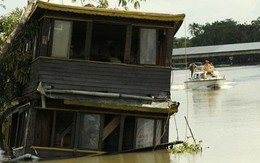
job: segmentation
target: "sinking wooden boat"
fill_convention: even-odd
[[[40,158],[52,158],[71,157],[130,151],[158,145],[168,143],[169,121],[170,116],[178,111],[179,103],[173,100],[170,95],[171,64],[169,59],[172,53],[173,37],[182,23],[184,15],[174,15],[136,12],[86,7],[77,7],[54,4],[37,1],[28,17],[27,24],[31,21],[37,22],[33,37],[28,38],[28,50],[32,55],[28,82],[24,85],[20,97],[13,101],[11,105],[6,106],[2,115],[2,131],[5,136],[4,141],[5,149],[12,151],[15,157],[31,154]]]

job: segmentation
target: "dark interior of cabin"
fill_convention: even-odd
[[[68,111],[58,111],[52,110],[36,109],[35,122],[29,130],[30,133],[34,128],[33,142],[33,146],[49,147],[72,148],[91,150],[97,150],[106,151],[110,153],[116,153],[122,151],[131,150],[137,147],[136,143],[138,143],[137,138],[141,136],[142,139],[150,139],[153,145],[155,141],[161,134],[161,124],[155,125],[157,121],[161,122],[161,120],[148,119],[144,118],[139,118],[132,116],[123,116],[108,114],[95,114],[83,112],[79,113]],[[12,147],[19,147],[23,145],[24,137],[25,132],[21,132],[21,130],[26,130],[27,113],[26,111],[19,114],[17,113],[12,116],[11,143]],[[148,138],[146,134],[150,135]]]
[[[92,60],[110,62],[115,62],[122,63],[124,60],[124,50],[125,44],[126,26],[113,24],[93,23],[92,40],[91,50],[90,59]]]
[[[116,125],[115,129],[104,139],[103,149],[106,151],[110,152],[108,153],[118,152],[118,146],[119,142],[118,140],[120,132],[120,125]],[[114,115],[106,115],[104,121],[104,126],[106,126],[115,118],[117,117]]]
[[[126,116],[125,122],[125,126],[123,140],[123,144],[122,149],[123,151],[133,149],[134,147],[134,141],[128,141],[130,140],[134,140],[135,138],[133,134],[134,133],[135,133],[136,124],[135,117],[129,116],[127,118]]]
[[[84,59],[84,53],[86,37],[86,32],[87,28],[86,23],[87,22],[75,21],[73,23],[72,31],[70,53],[70,58],[75,59]]]
[[[18,121],[18,115],[19,117],[18,113],[16,113],[12,115],[12,127],[10,131],[11,132],[10,139],[10,145],[11,147],[15,147],[16,146],[15,142],[16,138],[16,133]]]
[[[53,20],[53,31],[45,31],[47,27],[49,29],[50,19],[43,19],[42,26],[45,30],[40,29],[40,36],[42,44],[38,44],[37,51],[42,55],[47,52],[48,52],[47,56],[60,57],[67,57],[73,59],[81,59],[97,61],[120,63],[141,64],[164,65],[170,61],[166,56],[166,29],[162,28],[152,28],[137,26],[120,25],[113,23],[105,23],[93,21],[92,23],[88,22],[80,21]],[[50,32],[52,39],[48,42],[45,40]],[[36,54],[35,55],[36,57],[40,55]]]

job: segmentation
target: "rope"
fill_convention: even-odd
[[[176,131],[177,136],[176,140],[177,139],[178,142],[179,140],[179,136],[177,124],[176,118],[174,113],[174,118]]]
[[[167,118],[163,128],[163,132],[161,136],[160,137],[158,142],[156,142],[156,144],[153,149],[153,152],[159,143],[160,144],[162,138],[166,132],[167,131],[167,127],[169,123],[170,115],[169,111],[167,117]]]
[[[188,80],[188,66],[187,51],[187,39],[186,24],[186,20],[184,20],[185,30],[185,60],[186,72],[185,70],[186,74],[186,80]],[[186,89],[186,116],[188,120],[189,110],[189,99],[188,92]],[[186,140],[188,136],[187,137],[188,131],[188,126],[186,122],[185,136],[185,140]]]

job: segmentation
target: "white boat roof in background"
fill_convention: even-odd
[[[215,53],[230,52],[241,51],[258,50],[260,50],[260,42],[252,42],[248,43],[244,43],[228,44],[221,45],[207,46],[201,46],[195,47],[181,48],[173,49],[173,56],[176,55],[184,55],[199,54],[203,54],[208,53],[206,54]]]

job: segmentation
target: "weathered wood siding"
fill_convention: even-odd
[[[169,91],[170,87],[170,77],[171,73],[170,68],[155,67],[145,66],[138,66],[122,64],[102,63],[86,61],[67,60],[63,59],[44,58],[40,57],[34,62],[32,64],[30,79],[24,90],[24,94],[27,94],[36,90],[39,82],[41,82],[45,85],[51,86],[55,89],[83,90],[88,91],[93,91],[115,93],[129,94],[134,95],[152,95],[156,96],[163,91]]]

